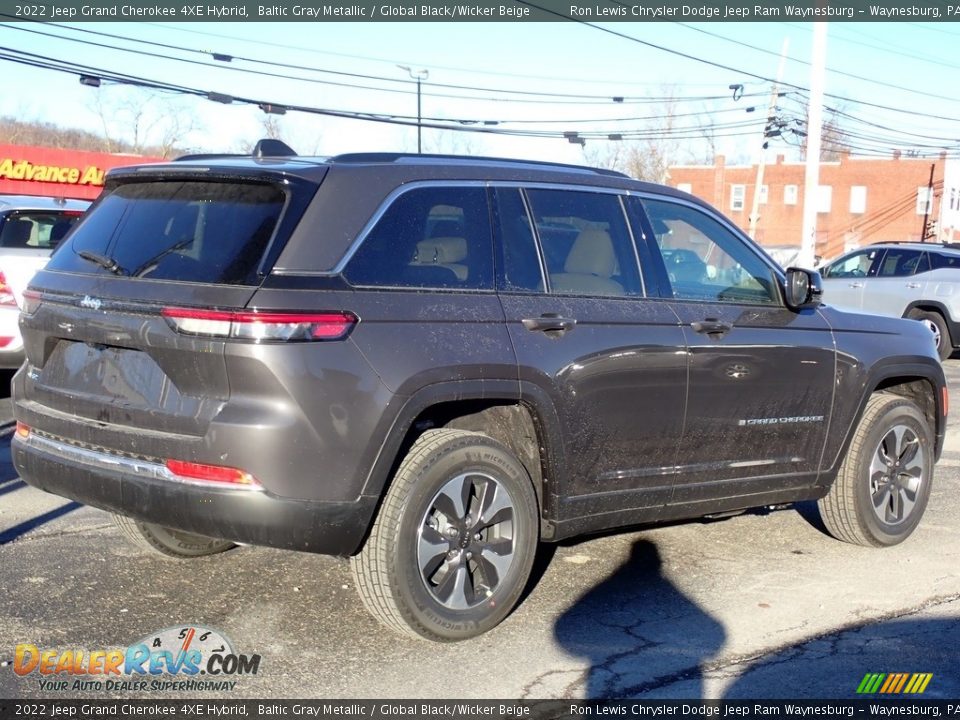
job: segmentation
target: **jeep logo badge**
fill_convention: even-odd
[[[92,309],[99,310],[102,304],[101,299],[94,298],[86,294],[80,302],[80,306],[83,307]]]

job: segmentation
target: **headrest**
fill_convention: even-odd
[[[34,225],[30,220],[22,219],[18,219],[7,223],[3,229],[2,244],[5,247],[27,247],[29,242]]]
[[[465,238],[455,237],[441,237],[417,242],[416,262],[420,264],[444,264],[459,263],[467,257],[467,243]]]
[[[430,233],[431,238],[457,237],[463,234],[463,230],[462,223],[455,220],[439,220],[434,223]]]
[[[616,271],[617,263],[612,241],[609,234],[605,230],[588,229],[581,232],[574,241],[564,267],[566,273],[590,274],[609,279]]]

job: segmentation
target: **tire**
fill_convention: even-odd
[[[901,396],[875,393],[869,400],[837,477],[829,493],[817,503],[821,517],[829,533],[837,539],[860,545],[879,547],[896,545],[906,539],[918,525],[926,507],[932,487],[934,442],[932,431],[926,418],[914,402]]]
[[[114,513],[114,522],[129,540],[139,547],[151,551],[168,559],[190,559],[220,553],[235,547],[235,543],[185,532],[163,526],[140,521]]]
[[[526,469],[506,447],[486,435],[458,430],[428,430],[416,441],[398,469],[362,551],[351,559],[351,569],[361,598],[368,611],[383,624],[400,633],[439,642],[459,641],[479,635],[498,625],[514,608],[529,578],[539,536],[539,512],[532,484]]]
[[[952,355],[953,349],[952,339],[946,321],[940,313],[933,311],[926,311],[915,309],[910,311],[908,317],[918,320],[926,324],[930,328],[934,335],[937,350],[941,360],[946,360]]]

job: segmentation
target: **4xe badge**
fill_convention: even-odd
[[[41,649],[30,643],[20,643],[15,648],[13,668],[17,676],[27,677],[37,673],[40,691],[90,691],[137,692],[150,690],[169,691],[218,691],[233,690],[237,683],[232,677],[243,675],[255,675],[259,672],[261,655],[237,653],[229,639],[219,631],[199,625],[168,628],[148,635],[124,649],[105,650],[65,649]]]

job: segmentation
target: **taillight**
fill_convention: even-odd
[[[16,299],[2,271],[0,271],[0,306],[9,307],[18,307]]]
[[[23,294],[23,304],[21,309],[23,313],[30,315],[34,314],[40,306],[42,301],[42,295],[40,292],[32,290],[26,290]]]
[[[261,488],[261,484],[252,474],[239,469],[230,467],[204,464],[186,461],[168,459],[165,463],[166,468],[175,475],[185,479],[237,486],[252,490]]]
[[[15,435],[21,439],[27,439],[29,436],[31,431],[29,426],[17,420],[16,424]]]
[[[169,307],[162,310],[161,314],[176,332],[192,335],[270,342],[327,341],[344,339],[359,320],[354,314],[348,312],[310,313],[223,311]]]

